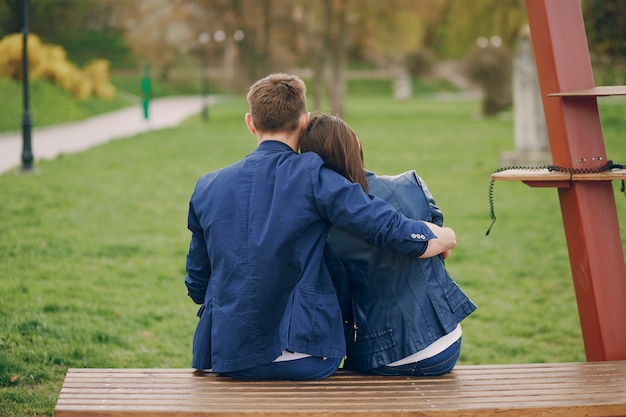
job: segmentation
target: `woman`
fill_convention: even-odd
[[[373,246],[337,227],[332,227],[329,233],[325,258],[336,286],[343,314],[347,349],[347,356],[344,367],[356,371],[382,375],[429,376],[446,374],[452,370],[459,358],[461,346],[461,321],[476,309],[475,304],[463,293],[444,268],[444,260],[450,253],[443,253],[427,258],[413,258]],[[327,165],[351,181],[361,184],[365,191],[387,201],[407,217],[432,222],[441,226],[444,219],[424,182],[413,170],[394,176],[378,176],[364,169],[361,146],[356,134],[346,123],[334,116],[320,115],[310,121],[300,138],[300,152],[316,152]]]

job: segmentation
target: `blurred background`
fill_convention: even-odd
[[[271,72],[295,72],[310,81],[311,109],[329,111],[342,116],[346,81],[353,78],[390,79],[399,82],[418,79],[424,83],[445,83],[462,90],[492,91],[496,98],[482,109],[488,117],[511,105],[512,55],[527,21],[523,0],[143,0],[35,0],[28,3],[31,77],[43,77],[63,86],[79,98],[93,94],[106,100],[118,94],[118,90],[141,93],[138,78],[143,76],[176,88],[177,93],[235,93],[244,91],[254,81]],[[626,0],[581,0],[597,85],[623,84],[626,71]],[[0,0],[0,77],[21,78],[21,33],[23,26],[22,9],[27,0]]]

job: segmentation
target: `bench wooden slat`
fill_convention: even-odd
[[[529,416],[626,416],[626,361],[610,362],[468,366],[457,366],[451,374],[437,378],[372,377],[343,372],[322,381],[239,381],[213,375],[197,376],[189,369],[69,369],[54,412],[56,417],[111,417],[134,416],[222,417],[247,416],[263,417],[296,415],[300,417],[415,416],[467,417],[491,415],[504,416],[522,415]]]

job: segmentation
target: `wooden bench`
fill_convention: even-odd
[[[513,416],[626,416],[626,361],[604,362],[469,366],[457,366],[453,372],[443,377],[419,378],[363,376],[343,371],[325,380],[300,382],[249,382],[211,375],[196,375],[189,369],[69,369],[54,412],[56,417],[178,416],[183,417],[218,416],[297,417],[380,416],[406,417],[411,416],[467,417],[495,415],[500,417]]]

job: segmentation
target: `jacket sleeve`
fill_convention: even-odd
[[[197,304],[203,304],[211,272],[211,268],[206,245],[202,228],[199,223],[197,215],[190,202],[188,216],[188,227],[192,234],[186,261],[186,269],[187,273],[185,281],[189,297]]]
[[[400,213],[388,203],[379,198],[367,195],[358,184],[352,183],[339,174],[324,166],[317,167],[312,162],[311,169],[313,191],[321,214],[332,223],[377,246],[391,249],[409,256],[419,256],[424,253],[428,245],[428,240],[437,238],[422,221],[410,219]]]

